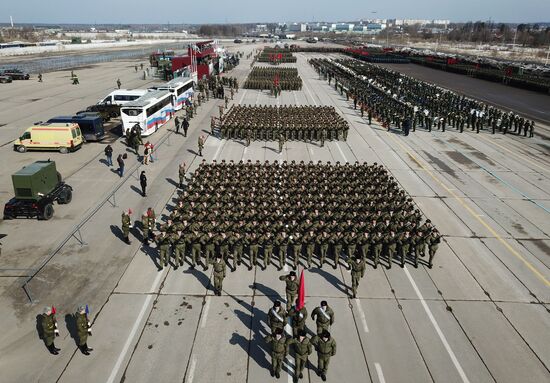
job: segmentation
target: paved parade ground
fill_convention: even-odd
[[[0,222],[3,246],[0,261],[0,358],[1,382],[155,382],[275,382],[269,371],[271,356],[263,337],[268,335],[267,313],[275,300],[285,300],[285,285],[278,278],[292,269],[290,263],[280,272],[276,267],[228,270],[221,296],[214,295],[210,270],[170,267],[158,272],[157,248],[141,246],[139,229],[131,229],[131,245],[122,242],[121,212],[132,208],[135,222],[148,207],[153,207],[163,222],[173,208],[177,193],[178,166],[183,160],[193,172],[202,160],[303,161],[382,163],[444,237],[430,270],[426,265],[385,268],[386,260],[375,270],[370,262],[355,299],[351,299],[351,274],[344,266],[306,269],[306,307],[310,313],[325,299],[336,314],[331,331],[339,350],[330,361],[328,382],[444,382],[484,382],[550,382],[550,144],[536,132],[550,129],[537,123],[534,138],[495,134],[417,129],[408,136],[367,123],[348,100],[317,75],[306,59],[322,55],[297,53],[297,63],[282,66],[297,67],[304,84],[301,91],[284,91],[278,99],[264,91],[240,89],[230,104],[334,106],[350,125],[347,141],[327,141],[322,148],[319,143],[288,141],[280,154],[277,141],[250,143],[210,136],[210,116],[217,116],[222,100],[210,98],[191,121],[188,137],[175,134],[173,120],[147,139],[157,145],[157,161],[141,166],[130,151],[124,179],[103,164],[104,143],[91,143],[72,154],[14,152],[10,143],[33,122],[80,110],[113,90],[118,77],[126,88],[147,87],[152,80],[142,80],[133,68],[135,62],[104,63],[77,70],[81,85],[71,86],[68,72],[45,73],[43,84],[33,80],[5,85],[0,96],[0,145],[0,203],[12,197],[10,174],[32,161],[51,158],[75,192],[71,205],[57,205],[52,221],[18,220]],[[89,357],[81,354],[76,345],[69,317],[80,304],[89,304],[94,333],[87,342],[94,350]],[[46,305],[55,305],[61,336],[55,340],[61,354],[51,356],[38,335],[38,316]],[[28,284],[32,305],[20,285],[79,223],[84,246],[71,238]],[[315,351],[304,374],[304,382],[320,382]],[[251,59],[244,59],[231,73],[242,85],[250,70]],[[146,170],[150,184],[147,197],[141,197],[137,171]],[[292,382],[294,359],[288,357],[279,381]],[[114,136],[109,139],[115,156],[127,150],[122,140]],[[202,158],[198,156],[197,137],[207,136]],[[259,46],[244,45],[236,47],[246,54]],[[307,319],[310,335],[315,334],[315,322]]]

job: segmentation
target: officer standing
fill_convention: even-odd
[[[287,342],[290,349],[290,346],[294,352],[295,358],[295,373],[294,382],[297,382],[298,380],[303,378],[303,368],[307,365],[308,357],[312,352],[312,345],[309,338],[307,336],[307,332],[304,330],[300,330],[297,335],[295,339],[291,339]]]
[[[128,208],[128,212],[123,211],[122,214],[122,228],[123,238],[125,242],[130,246],[131,242],[129,238],[129,234],[131,226],[131,218],[132,210]]]
[[[284,359],[288,353],[288,346],[286,337],[283,335],[283,331],[280,327],[271,335],[269,335],[264,338],[265,340],[271,347],[272,368],[270,373],[272,377],[280,378],[280,373]]]
[[[183,188],[183,181],[185,180],[186,166],[185,162],[183,162],[179,165],[178,169],[179,181],[179,187],[182,188]]]
[[[279,153],[282,153],[283,147],[284,149],[284,144],[285,142],[284,137],[282,133],[280,133],[278,138],[279,148]]]
[[[279,280],[286,282],[286,290],[285,288],[286,296],[286,307],[288,311],[296,299],[298,293],[299,285],[296,277],[296,273],[294,271],[290,271],[288,275],[279,276]]]
[[[317,352],[318,358],[318,371],[323,381],[326,381],[326,374],[328,369],[330,358],[336,354],[336,342],[331,336],[330,331],[325,330],[319,335],[314,336],[311,342],[315,347]]]
[[[204,136],[200,135],[198,139],[198,146],[199,156],[202,156],[202,151],[204,147],[204,142],[205,140]]]
[[[327,332],[334,322],[334,318],[335,316],[333,310],[328,306],[327,302],[323,300],[320,306],[315,308],[312,313],[311,318],[316,321],[317,329],[317,334],[320,334],[327,329]]]
[[[117,84],[119,90],[121,86],[121,82],[120,79],[117,79]]]
[[[357,288],[360,280],[364,275],[366,266],[363,258],[358,254],[355,258],[354,262],[351,263],[352,288],[352,298],[356,298]]]
[[[55,337],[59,335],[59,331],[57,327],[57,323],[55,315],[52,308],[48,306],[44,308],[41,325],[42,325],[42,331],[43,339],[47,348],[51,354],[55,355],[59,354],[60,349],[55,346],[54,341]]]
[[[178,116],[176,116],[174,121],[175,123],[175,130],[176,134],[179,134],[180,124],[180,117]]]
[[[226,264],[221,255],[218,253],[213,264],[213,269],[214,287],[216,295],[221,296],[221,292],[223,287],[223,281],[226,275]]]
[[[91,326],[87,316],[86,310],[86,306],[80,306],[75,314],[77,331],[78,335],[78,344],[79,348],[84,355],[89,355],[89,352],[94,350],[88,347],[87,342],[88,336],[91,335]]]
[[[187,135],[187,133],[189,126],[189,122],[187,118],[188,117],[183,117],[182,125],[184,133],[184,137],[188,136]]]

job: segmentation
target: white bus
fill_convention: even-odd
[[[193,80],[188,77],[180,77],[172,80],[164,84],[153,87],[158,90],[165,90],[170,91],[175,98],[175,105],[174,103],[175,110],[179,110],[183,108],[186,101],[194,95]]]
[[[155,132],[171,118],[175,112],[174,105],[174,97],[169,91],[163,90],[155,90],[148,93],[136,100],[128,103],[121,107],[121,114],[123,126],[123,132],[124,136],[133,127],[137,124],[141,127],[142,136],[147,136]]]
[[[134,101],[146,94],[149,90],[141,89],[128,90],[124,89],[119,89],[112,92],[104,98],[98,101],[98,104],[117,105],[121,106],[126,104],[129,102]]]

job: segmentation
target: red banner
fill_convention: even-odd
[[[305,286],[304,271],[302,270],[300,277],[299,285],[298,298],[298,302],[297,309],[300,310],[305,304]]]

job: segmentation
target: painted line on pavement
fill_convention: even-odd
[[[365,314],[362,308],[360,300],[357,298],[355,298],[355,300],[360,316],[363,327],[365,333],[369,333],[368,324],[367,326],[366,318]]]
[[[194,375],[196,367],[197,361],[195,356],[193,356],[187,381],[187,383],[192,383],[194,378]]]
[[[206,296],[206,301],[203,315],[201,319],[201,328],[205,328],[206,324],[206,320],[208,315],[210,304],[211,299],[209,295],[207,298]]]
[[[150,303],[154,296],[154,294],[148,294],[143,304],[138,316],[135,321],[130,333],[116,362],[106,383],[113,383],[116,377],[125,358],[130,346],[133,341],[136,334],[139,326],[143,318]],[[156,277],[150,290],[154,293],[157,288],[160,284],[161,279],[164,273],[159,272]]]
[[[534,266],[517,251],[492,228],[486,221],[469,206],[465,203],[463,198],[460,198],[437,177],[408,149],[391,133],[387,133],[390,138],[397,144],[421,167],[440,185],[449,193],[476,219],[500,242],[504,245],[509,252],[522,262],[528,269],[532,271],[534,275],[540,279],[546,286],[550,286],[550,281]]]
[[[414,281],[407,267],[405,265],[404,271],[421,303],[427,315],[431,322],[451,359],[461,378],[463,383],[469,383],[469,380],[449,344],[446,338],[433,315],[415,282]]]
[[[247,93],[248,90],[245,90],[239,102],[239,104],[242,104],[242,102],[244,98]]]
[[[379,383],[385,383],[385,380],[381,366],[379,363],[375,363],[375,367],[378,377]]]
[[[214,157],[213,156],[213,160],[216,160],[221,150],[224,145],[225,141],[223,143],[220,141],[218,141],[219,145]]]
[[[338,142],[336,142],[336,145],[345,162],[348,162],[348,160],[344,154]]]

